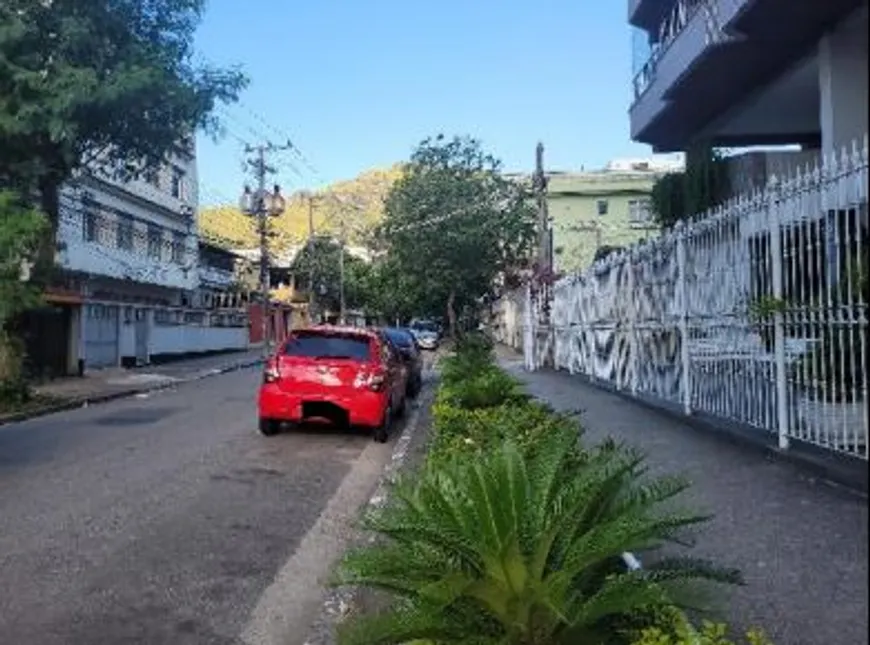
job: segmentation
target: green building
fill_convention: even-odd
[[[603,247],[625,247],[659,232],[651,217],[650,196],[654,182],[664,171],[637,169],[637,162],[634,167],[622,168],[613,163],[608,169],[578,173],[548,172],[548,205],[553,231],[553,255],[554,269],[561,274],[585,270],[593,261],[597,250]]]

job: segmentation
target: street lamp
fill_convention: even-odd
[[[242,195],[239,202],[239,208],[243,214],[253,215],[255,211],[255,206],[253,197],[253,193],[249,185],[245,185]]]
[[[269,216],[273,217],[277,217],[284,213],[286,206],[286,201],[281,192],[280,186],[275,184],[271,193],[267,193],[263,195],[263,205]]]
[[[264,355],[269,356],[270,285],[268,247],[268,217],[277,217],[284,213],[286,206],[286,201],[281,193],[280,186],[275,184],[271,193],[264,188],[263,174],[260,173],[260,186],[256,191],[252,191],[250,186],[246,185],[240,198],[239,207],[242,212],[249,216],[257,218],[258,230],[260,238],[260,286],[263,309],[262,330]]]
[[[240,210],[247,215],[252,216],[275,217],[279,216],[284,213],[286,206],[286,201],[281,192],[280,186],[275,184],[271,193],[262,188],[254,192],[249,186],[245,186],[239,204]]]

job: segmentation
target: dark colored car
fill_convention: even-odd
[[[422,372],[423,360],[415,336],[410,330],[401,328],[385,328],[384,333],[389,342],[395,347],[408,368],[408,397],[415,397],[420,392],[422,385]]]

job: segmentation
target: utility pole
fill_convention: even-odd
[[[538,263],[541,270],[547,270],[552,268],[551,246],[547,196],[547,180],[544,169],[544,148],[543,143],[538,143],[536,150],[536,168],[533,180],[533,188],[535,193],[538,210]]]
[[[270,304],[269,247],[269,218],[281,215],[284,211],[286,203],[280,192],[280,187],[276,184],[270,194],[266,189],[266,176],[276,172],[267,162],[267,154],[293,148],[290,141],[281,146],[270,143],[253,146],[246,146],[245,153],[255,155],[248,163],[255,175],[257,187],[254,192],[246,185],[240,203],[240,208],[246,214],[256,218],[256,222],[260,248],[259,275],[259,285],[262,302],[262,320],[263,354],[267,359],[271,353],[269,330],[269,322],[271,315]]]
[[[345,289],[345,247],[347,239],[345,223],[342,220],[340,234],[340,250],[339,261],[340,283],[339,287],[340,293],[339,324],[346,325],[346,312]]]
[[[543,143],[539,142],[536,148],[536,166],[533,181],[533,188],[536,198],[538,210],[538,271],[540,276],[545,278],[540,289],[541,309],[543,320],[541,321],[545,326],[549,321],[549,287],[547,282],[553,269],[552,254],[552,235],[550,227],[547,200],[547,179],[544,169],[544,148]]]
[[[308,235],[306,243],[306,249],[308,252],[308,318],[309,325],[314,323],[315,303],[315,292],[314,243],[315,230],[314,223],[314,193],[308,195]]]
[[[339,224],[340,228],[339,233],[339,241],[340,247],[339,264],[340,282],[339,286],[340,298],[339,321],[342,325],[346,324],[345,276],[345,263],[348,225],[346,209],[351,209],[360,214],[364,209],[358,204],[350,204],[342,200],[338,200],[342,209]],[[354,232],[358,232],[358,229],[352,227]]]

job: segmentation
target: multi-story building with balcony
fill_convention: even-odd
[[[241,295],[240,290],[236,289],[237,283],[236,277],[237,265],[242,259],[232,252],[200,238],[199,245],[199,261],[198,265],[199,281],[198,290],[194,300],[196,304],[206,309],[222,308],[234,299],[229,296]]]
[[[197,226],[195,216],[197,205],[197,168],[195,148],[192,139],[173,153],[162,167],[131,181],[121,181],[106,173],[82,172],[61,189],[59,218],[57,264],[74,288],[61,298],[51,293],[48,301],[67,310],[66,371],[149,362],[152,356],[188,352],[184,338],[191,334],[164,333],[168,323],[192,323],[191,300],[200,282]]]
[[[629,21],[634,28],[634,98],[630,108],[631,138],[650,145],[657,151],[686,150],[692,142],[702,140],[721,147],[794,144],[831,153],[861,141],[867,135],[868,85],[868,0],[628,0]]]

